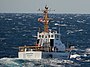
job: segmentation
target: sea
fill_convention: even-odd
[[[0,13],[0,67],[90,67],[90,14],[52,14],[54,13],[49,14],[50,19],[51,17],[49,24],[49,29],[51,29],[55,30],[60,31],[61,35],[61,40],[66,46],[67,47],[74,46],[75,48],[75,49],[71,51],[71,55],[70,58],[66,59],[60,59],[52,58],[37,60],[23,59],[19,59],[18,56],[18,48],[19,46],[30,45],[35,45],[36,41],[36,37],[38,30],[43,31],[43,22],[38,22],[38,18],[42,18],[43,14],[39,13]]]

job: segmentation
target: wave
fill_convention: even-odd
[[[76,64],[74,62],[70,60],[56,59],[52,58],[54,59],[45,59],[35,60],[31,60],[27,59],[29,60],[25,59],[13,58],[1,58],[0,61],[0,67],[23,67],[21,66],[26,67],[64,67],[68,64],[69,65]]]

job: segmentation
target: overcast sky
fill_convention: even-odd
[[[57,10],[53,13],[84,13],[88,14],[86,13],[90,14],[90,0],[0,0],[0,13],[5,13],[3,12],[8,13],[6,12],[11,13],[34,13],[35,11],[35,13],[39,11],[36,11],[40,8],[42,8],[43,10],[43,8],[46,4],[51,8]]]

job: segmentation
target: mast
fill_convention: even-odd
[[[48,32],[48,22],[49,24],[48,12],[49,11],[47,5],[46,5],[44,10],[42,10],[43,12],[43,18],[38,18],[39,23],[40,22],[43,22],[44,24],[44,32]],[[40,12],[40,9],[39,10]]]
[[[45,10],[43,11],[44,15],[44,32],[48,32],[48,24],[49,20],[48,15],[48,8],[49,7],[45,6]]]

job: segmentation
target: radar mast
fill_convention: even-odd
[[[48,6],[46,4],[45,9],[43,12],[44,14],[44,32],[48,32],[48,24],[49,20],[48,15]]]

